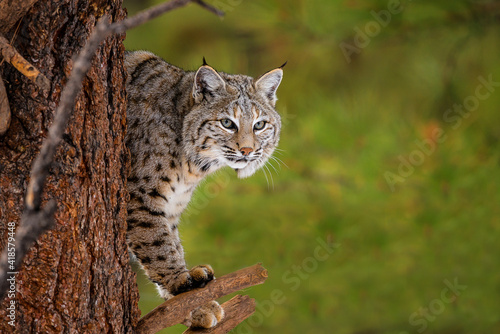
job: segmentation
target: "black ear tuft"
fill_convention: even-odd
[[[286,66],[287,62],[286,60],[285,63],[278,68],[281,68],[282,69]]]
[[[205,66],[208,65],[205,59],[205,57],[203,57],[203,65],[201,66]]]

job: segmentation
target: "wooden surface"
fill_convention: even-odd
[[[155,333],[164,328],[183,322],[194,308],[204,305],[208,302],[237,291],[256,285],[264,283],[267,278],[267,270],[263,268],[260,264],[242,269],[232,273],[225,275],[210,282],[204,288],[192,290],[174,297],[159,306],[145,316],[141,318],[136,329],[136,333],[145,334],[150,334]]]
[[[228,333],[244,320],[253,314],[256,306],[255,299],[253,299],[248,296],[237,295],[233,298],[221,305],[224,310],[225,315],[223,320],[214,327],[208,329],[196,328],[189,328],[182,334],[221,334]]]

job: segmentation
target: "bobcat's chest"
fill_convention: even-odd
[[[185,210],[188,205],[194,191],[197,185],[202,178],[202,175],[194,172],[191,166],[185,159],[180,159],[184,162],[177,161],[178,168],[171,170],[172,179],[169,183],[164,185],[161,190],[164,193],[167,200],[165,204],[165,209],[171,216],[179,216]]]
[[[189,186],[181,182],[175,184],[173,191],[169,193],[167,197],[166,210],[169,214],[174,215],[180,215],[184,211],[188,204],[190,200],[195,187],[193,186]]]

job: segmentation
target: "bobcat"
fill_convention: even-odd
[[[128,180],[129,193],[127,243],[130,250],[141,264],[151,281],[155,283],[161,296],[166,299],[186,291],[203,286],[214,278],[214,270],[208,265],[202,265],[187,269],[177,227],[182,213],[186,207],[198,183],[207,175],[225,166],[233,167],[239,178],[248,177],[265,164],[278,144],[281,126],[279,114],[275,111],[276,91],[282,79],[282,66],[266,73],[257,79],[242,75],[231,75],[216,71],[205,63],[195,72],[188,72],[169,64],[159,57],[147,51],[126,52],[125,65],[127,72],[127,110],[128,130],[126,142],[131,154],[131,170]],[[186,321],[187,326],[211,328],[223,319],[223,309],[214,301],[193,311]]]

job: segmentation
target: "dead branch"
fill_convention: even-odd
[[[168,300],[140,319],[136,329],[136,333],[145,334],[153,334],[164,328],[172,326],[183,322],[189,315],[192,310],[209,302],[236,291],[244,289],[254,285],[262,284],[267,278],[267,270],[258,264],[228,274],[209,282],[204,288],[192,290],[174,297]]]
[[[27,60],[23,58],[15,48],[11,46],[8,40],[0,34],[0,52],[4,59],[16,68],[20,72],[40,87],[42,90],[47,91],[50,87],[50,81],[34,66],[30,64]]]
[[[121,22],[110,23],[110,16],[104,15],[99,21],[85,46],[75,59],[72,72],[67,83],[62,92],[59,105],[56,110],[53,122],[48,132],[48,136],[43,143],[41,150],[32,167],[30,180],[26,195],[24,212],[16,235],[15,252],[16,269],[21,263],[29,248],[42,234],[53,226],[56,207],[55,202],[49,202],[45,208],[41,208],[42,195],[44,184],[58,146],[74,107],[75,100],[81,89],[84,76],[90,67],[92,59],[101,42],[111,34],[122,33],[129,29],[142,24],[164,13],[184,6],[191,2],[199,4],[203,3],[201,0],[194,1],[190,0],[172,0],[172,1],[155,6]],[[8,287],[7,276],[9,271],[13,271],[7,262],[7,246],[0,257],[0,301],[4,297]],[[218,10],[204,3],[202,7],[219,14]],[[30,233],[20,233],[26,230]]]
[[[221,305],[224,310],[224,319],[214,327],[208,329],[196,328],[189,328],[182,334],[222,334],[227,333],[233,329],[244,320],[253,314],[256,306],[255,299],[253,299],[248,296],[238,295]]]
[[[38,0],[24,0],[20,1],[4,0],[0,0],[0,33],[5,33],[12,28],[17,21],[25,15],[28,11]]]
[[[0,136],[4,134],[7,130],[8,129],[10,124],[11,116],[10,108],[5,88],[2,77],[0,75]]]
[[[119,34],[124,32],[129,29],[139,26],[160,15],[171,10],[182,7],[192,2],[197,4],[203,8],[219,16],[223,16],[225,14],[223,12],[212,6],[207,4],[203,1],[199,0],[173,0],[168,2],[160,4],[156,6],[138,13],[134,16],[123,21],[115,23],[109,26],[108,31],[109,34],[114,33]]]
[[[222,17],[224,16],[224,12],[212,6],[207,4],[203,1],[199,0],[192,0],[192,1],[200,6],[205,9],[211,12],[220,17]]]

